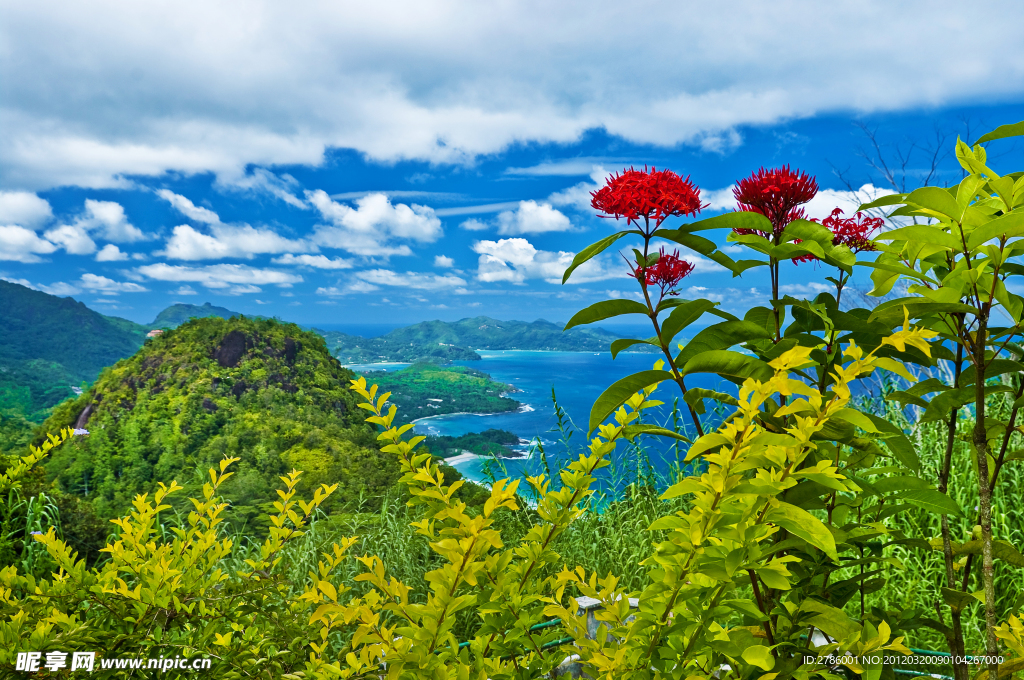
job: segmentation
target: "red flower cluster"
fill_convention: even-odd
[[[653,221],[655,230],[667,217],[697,214],[703,207],[700,202],[699,189],[691,183],[688,177],[684,179],[670,170],[657,171],[653,166],[649,171],[645,165],[643,171],[632,168],[611,176],[604,187],[592,193],[592,207],[601,213],[601,217],[625,218],[628,223],[638,224],[642,218],[647,226]]]
[[[799,171],[791,171],[787,164],[779,168],[766,171],[763,167],[746,179],[740,181],[732,191],[741,211],[750,211],[762,214],[771,222],[773,230],[772,234],[746,229],[735,229],[736,233],[742,234],[757,233],[766,238],[779,235],[790,222],[804,217],[804,212],[798,206],[808,202],[817,194],[818,187],[814,178]]]
[[[837,207],[832,212],[830,216],[820,221],[820,224],[833,232],[832,245],[845,245],[854,252],[873,251],[877,248],[871,239],[872,234],[881,228],[885,221],[881,218],[864,216],[860,211],[850,218],[840,218],[844,211]],[[796,263],[810,261],[818,259],[813,255],[808,254],[792,259]]]
[[[643,280],[647,286],[658,286],[663,297],[668,291],[668,295],[679,295],[673,290],[680,281],[691,273],[695,267],[692,263],[679,257],[679,250],[667,255],[665,249],[661,247],[658,260],[652,265],[648,267],[638,267],[632,271],[632,275],[639,280]]]
[[[845,245],[855,252],[870,251],[876,250],[876,246],[871,240],[872,234],[881,229],[885,221],[881,218],[864,216],[861,212],[857,212],[854,217],[843,219],[839,217],[844,212],[839,208],[835,208],[830,216],[821,221],[822,225],[829,229],[834,235],[832,245]]]

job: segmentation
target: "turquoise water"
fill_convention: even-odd
[[[420,434],[457,436],[493,428],[506,430],[517,434],[523,441],[522,452],[534,451],[529,457],[501,460],[504,471],[493,461],[478,459],[458,461],[454,466],[469,479],[486,482],[492,476],[501,477],[539,474],[544,467],[537,448],[526,445],[526,440],[539,440],[546,452],[550,471],[555,473],[568,457],[575,458],[586,445],[586,431],[590,410],[596,398],[615,381],[630,374],[651,368],[658,357],[653,354],[622,353],[614,361],[608,352],[599,353],[477,350],[483,360],[459,363],[488,373],[497,381],[513,385],[520,391],[509,395],[525,406],[518,412],[487,415],[453,414],[425,418],[415,422],[415,431]],[[649,469],[665,477],[676,462],[678,452],[674,446],[656,445],[660,439],[648,438],[647,460],[625,444],[620,444],[613,458],[613,469],[604,475],[602,483],[606,490],[616,489],[635,479],[638,469]],[[578,426],[567,447],[560,440],[551,389],[571,422]],[[657,394],[669,405],[647,420],[663,422],[670,417],[671,402],[680,395],[674,384],[663,383]],[[717,376],[695,375],[687,379],[687,386],[725,389]],[[408,364],[351,366],[356,371],[388,369],[397,370]]]

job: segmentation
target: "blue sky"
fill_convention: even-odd
[[[589,194],[609,172],[647,163],[691,176],[711,205],[705,215],[732,208],[730,186],[759,167],[787,163],[816,176],[822,191],[808,209],[817,218],[905,182],[909,189],[924,181],[939,143],[937,184],[956,182],[960,175],[950,151],[957,134],[970,138],[1024,117],[1024,52],[1015,21],[995,22],[982,31],[967,30],[953,3],[777,3],[729,3],[557,3],[378,3],[372,7],[310,1],[297,8],[274,3],[35,3],[3,7],[0,87],[0,277],[83,301],[96,310],[146,323],[171,302],[209,303],[310,324],[398,324],[485,314],[501,318],[564,320],[585,304],[633,293],[622,258],[610,252],[563,287],[558,281],[571,255],[617,226],[589,210]],[[686,296],[708,296],[737,311],[766,290],[757,269],[739,280],[697,257]],[[783,275],[791,293],[813,294],[829,272],[804,264]],[[1007,143],[991,151],[1008,170],[1020,168],[1020,147]],[[886,179],[866,128],[892,168],[906,155],[905,171]],[[992,8],[1023,19],[1018,3],[996,3]]]

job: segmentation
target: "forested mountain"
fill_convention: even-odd
[[[379,453],[374,431],[347,386],[354,374],[330,356],[322,338],[297,326],[272,320],[209,318],[193,320],[148,342],[140,352],[108,369],[80,398],[60,404],[44,425],[44,432],[70,426],[87,429],[91,433],[58,450],[46,464],[46,471],[62,491],[88,499],[101,517],[124,512],[134,494],[152,491],[158,482],[176,480],[194,495],[207,480],[207,470],[226,456],[241,458],[223,492],[232,502],[229,518],[236,522],[253,521],[259,514],[259,506],[278,500],[273,490],[280,487],[279,476],[295,468],[305,471],[301,490],[323,482],[341,484],[335,503],[350,502],[362,494],[378,499],[397,477],[393,457]]]
[[[205,318],[214,316],[226,319],[236,316],[241,316],[241,314],[222,307],[212,305],[207,302],[202,305],[196,305],[180,303],[172,305],[160,312],[150,326],[152,328],[175,328],[193,318]]]
[[[399,371],[372,371],[365,374],[367,381],[378,385],[381,393],[391,392],[390,402],[398,406],[398,419],[402,423],[428,416],[455,413],[476,413],[481,414],[514,411],[522,405],[518,401],[503,395],[515,391],[514,386],[496,382],[487,374],[470,368],[457,366],[442,368],[430,363],[418,363]]]
[[[124,319],[105,316],[68,297],[57,297],[0,279],[0,309],[3,315],[0,324],[0,412],[36,420],[45,417],[46,409],[73,395],[73,388],[95,380],[102,369],[133,353],[143,344],[148,328]]]
[[[330,332],[317,331],[324,335],[333,354],[346,363],[365,363],[387,361],[401,362],[480,359],[474,350],[532,350],[605,352],[618,336],[598,328],[579,327],[563,332],[562,326],[543,320],[533,322],[513,321],[500,321],[483,315],[454,322],[428,321],[397,329],[377,338],[370,339]],[[636,351],[654,350],[646,345],[637,345],[630,349]]]

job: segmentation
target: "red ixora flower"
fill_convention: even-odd
[[[799,171],[790,170],[788,165],[766,171],[763,167],[747,178],[739,181],[733,190],[733,194],[739,205],[739,210],[761,213],[771,222],[773,229],[771,236],[777,237],[790,222],[804,217],[804,212],[799,206],[808,202],[816,195],[818,188],[815,178]],[[747,229],[735,229],[735,233],[744,234],[756,233],[766,238],[771,235],[759,231]]]
[[[702,208],[698,188],[692,184],[688,177],[684,179],[670,170],[657,170],[653,166],[649,171],[645,165],[644,170],[629,169],[611,176],[604,187],[592,193],[592,207],[601,213],[601,217],[623,218],[639,227],[641,218],[647,228],[653,221],[655,230],[667,217],[697,214]]]
[[[677,284],[694,270],[695,266],[690,262],[679,257],[679,251],[668,254],[661,247],[657,262],[648,267],[637,267],[632,270],[632,276],[644,281],[647,286],[659,286],[662,297],[667,293],[671,295],[679,295],[674,289]]]
[[[860,212],[849,218],[842,218],[843,210],[836,207],[829,216],[819,222],[833,233],[832,244],[836,246],[843,245],[848,247],[854,252],[872,251],[876,250],[876,246],[871,239],[872,234],[880,229],[884,224],[884,219],[866,216]],[[794,263],[817,260],[816,256],[808,254],[793,259]]]

